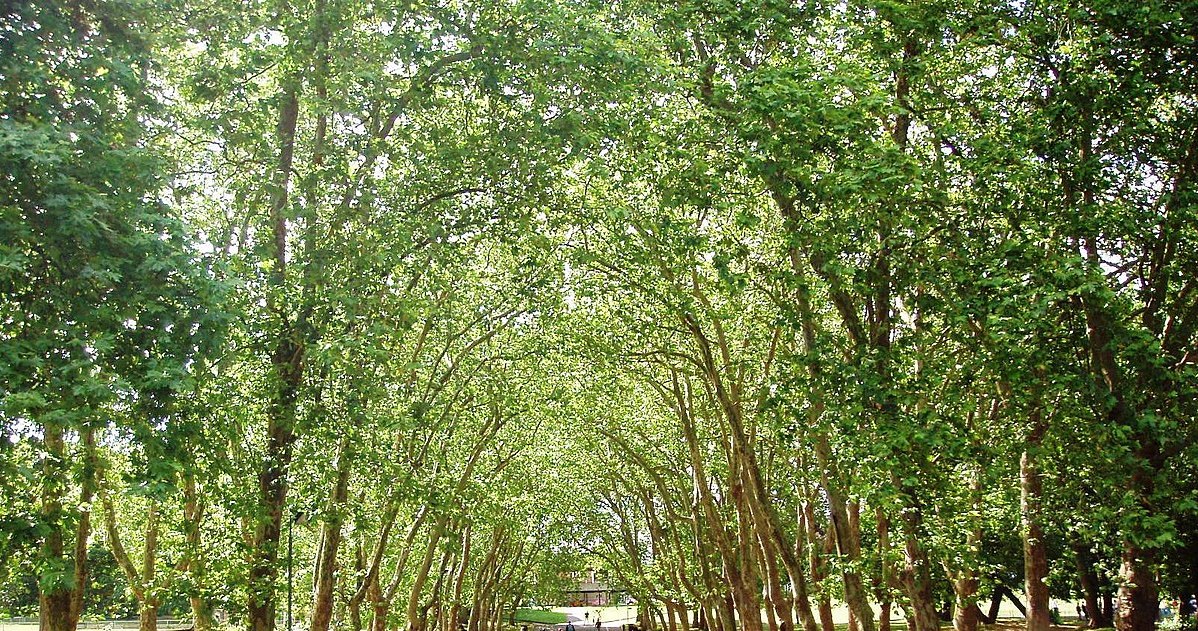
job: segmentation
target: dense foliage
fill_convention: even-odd
[[[1155,628],[1158,600],[1198,589],[1198,87],[1198,13],[1191,2],[742,2],[353,1],[14,0],[0,5],[0,617],[40,614],[44,631],[74,631],[81,619],[137,615],[146,631],[163,615],[193,619],[197,631],[301,625],[311,630],[499,631],[519,606],[557,601],[573,572],[598,565],[637,600],[643,628],[833,631],[833,602],[846,604],[854,631],[888,630],[893,611],[917,631],[937,629],[947,604],[957,631],[974,631],[1004,596],[1026,601],[1028,631],[1048,629],[1050,596],[1084,600],[1092,627]]]

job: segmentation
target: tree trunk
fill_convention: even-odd
[[[72,568],[70,585],[57,585],[48,592],[39,587],[39,628],[43,631],[74,631],[82,613],[84,594],[88,579],[87,553],[90,541],[91,527],[90,519],[92,499],[96,490],[97,461],[94,428],[85,427],[81,433],[84,455],[77,524],[73,533],[73,553],[69,559],[65,554],[68,534],[65,529],[65,511],[63,505],[66,481],[69,477],[63,427],[56,423],[45,423],[43,438],[47,456],[43,461],[43,475],[41,517],[50,528],[42,547],[42,557],[53,566]]]
[[[270,359],[275,384],[267,412],[266,451],[258,476],[258,514],[254,532],[248,581],[247,620],[250,631],[273,631],[275,627],[277,562],[288,489],[287,475],[290,467],[295,439],[295,419],[300,386],[302,382],[305,350],[302,334],[289,320],[283,308],[270,299],[267,306],[278,315],[273,350]],[[272,179],[269,215],[271,226],[269,246],[272,284],[279,288],[286,283],[287,251],[287,222],[285,212],[288,204],[296,131],[299,114],[299,76],[288,77],[283,89],[276,132],[279,154],[276,170]]]
[[[1158,611],[1157,587],[1152,568],[1154,557],[1153,551],[1141,547],[1129,540],[1124,542],[1121,562],[1118,607],[1115,623],[1118,631],[1150,631],[1155,628]]]
[[[139,631],[157,631],[158,626],[157,624],[159,603],[157,599],[148,599],[140,603],[139,614]]]
[[[1155,550],[1141,546],[1130,537],[1124,540],[1121,558],[1118,606],[1115,624],[1118,631],[1138,631],[1154,629],[1158,613],[1159,595],[1153,566],[1156,560]],[[1155,493],[1155,475],[1163,465],[1156,439],[1144,431],[1138,435],[1139,447],[1136,452],[1137,460],[1131,481],[1131,485],[1136,497],[1149,516],[1160,511],[1149,504]]]
[[[46,454],[43,460],[43,475],[41,495],[41,521],[49,528],[41,549],[41,558],[52,567],[66,568],[68,560],[65,556],[65,519],[63,502],[68,474],[64,441],[64,428],[57,423],[45,422],[43,438]],[[41,631],[74,631],[71,616],[72,585],[60,583],[52,585],[47,591],[39,582],[39,623]]]
[[[371,624],[371,631],[386,631],[387,627],[387,619],[390,607],[390,603],[381,599],[377,601],[372,601],[373,618]]]
[[[732,594],[726,594],[724,598],[718,599],[717,604],[718,619],[720,627],[720,631],[739,631],[736,622],[736,618],[734,598]]]
[[[1031,412],[1032,430],[1027,439],[1027,446],[1021,455],[1020,466],[1021,494],[1021,516],[1024,554],[1025,588],[1027,598],[1026,631],[1048,631],[1051,623],[1049,615],[1049,595],[1046,581],[1048,573],[1047,553],[1042,524],[1042,479],[1037,463],[1037,453],[1046,429],[1041,410],[1037,404]]]
[[[847,503],[849,529],[852,535],[858,555],[860,552],[860,503],[856,500],[849,500]],[[850,609],[849,614],[847,627],[848,631],[860,631],[857,611]],[[872,611],[869,616],[872,618]]]
[[[1003,592],[1001,586],[996,586],[992,594],[988,612],[982,615],[981,621],[986,624],[995,624],[1003,596]]]
[[[1097,383],[1108,392],[1113,403],[1107,413],[1108,423],[1127,428],[1137,428],[1137,411],[1130,404],[1128,394],[1144,387],[1126,379],[1121,370],[1115,354],[1114,323],[1104,299],[1089,292],[1080,295],[1087,324],[1088,345]],[[1158,588],[1151,568],[1155,559],[1152,551],[1141,547],[1129,537],[1124,540],[1121,558],[1118,607],[1114,622],[1119,631],[1142,631],[1154,628],[1158,609]],[[1129,490],[1143,509],[1146,517],[1157,515],[1161,510],[1154,505],[1155,477],[1165,465],[1153,427],[1142,427],[1134,433],[1136,462],[1129,478]],[[1083,250],[1089,262],[1096,263],[1099,259],[1099,249],[1093,235],[1082,238]],[[1088,156],[1093,141],[1087,137],[1082,144],[1084,156]],[[1094,192],[1088,188],[1083,190],[1087,205],[1093,202]]]
[[[407,626],[409,631],[419,631],[417,627],[420,598],[431,572],[431,568],[437,557],[436,552],[444,528],[447,520],[443,517],[439,519],[429,533],[429,537],[421,564],[413,582],[406,609]],[[389,593],[389,597],[393,594]]]
[[[157,575],[157,559],[158,539],[160,530],[158,505],[155,499],[150,498],[146,513],[143,538],[142,562],[140,572],[128,555],[121,539],[110,489],[104,487],[101,491],[109,547],[115,560],[124,573],[134,595],[139,604],[139,631],[157,631],[157,613],[162,600],[158,590],[165,592],[169,588],[171,575],[160,581]]]
[[[342,515],[348,495],[348,483],[351,469],[350,464],[352,457],[350,439],[348,435],[343,436],[338,447],[335,482],[326,509],[326,516],[323,523],[315,572],[313,591],[313,608],[309,631],[328,631],[332,617],[336,566],[342,531]]]
[[[360,532],[355,539],[355,568],[354,576],[357,577],[358,584],[354,586],[354,593],[348,600],[346,604],[350,619],[352,631],[362,631],[363,627],[361,613],[361,603],[366,591],[367,586],[365,582],[366,570],[366,552],[362,543]]]
[[[891,627],[892,595],[892,586],[894,579],[894,571],[890,560],[891,548],[889,536],[890,523],[888,518],[881,507],[875,507],[875,515],[877,524],[878,542],[878,549],[880,560],[880,565],[877,590],[880,604],[879,623],[878,627],[879,631],[890,631]]]
[[[1098,577],[1094,567],[1091,551],[1083,544],[1078,543],[1073,546],[1075,554],[1074,559],[1083,596],[1087,615],[1087,627],[1093,629],[1111,627],[1113,620],[1103,611],[1100,601],[1100,594]]]
[[[289,468],[294,437],[291,418],[286,414],[273,415],[268,422],[268,444],[266,461],[259,475],[259,504],[264,510],[255,531],[251,568],[249,574],[247,613],[249,628],[253,631],[273,631],[275,627],[276,607],[276,583],[278,572],[278,556],[287,491],[286,473]],[[286,405],[294,417],[294,398]],[[280,350],[289,345],[281,343]]]
[[[211,631],[214,627],[213,610],[211,604],[202,594],[202,586],[206,580],[206,564],[202,546],[202,526],[205,510],[200,500],[193,475],[185,474],[183,487],[185,499],[184,512],[184,525],[187,548],[187,557],[183,568],[190,575],[191,579],[188,589],[188,598],[193,620],[194,631]]]
[[[953,625],[955,631],[976,631],[981,617],[981,612],[977,604],[976,596],[979,585],[979,581],[976,576],[970,576],[952,581],[955,595]]]
[[[853,568],[860,557],[860,543],[858,538],[854,536],[849,525],[847,502],[837,489],[826,484],[825,488],[828,498],[832,527],[835,533],[838,552],[848,563],[843,573],[843,580],[846,603],[863,631],[874,631],[873,614],[860,573]]]
[[[835,535],[838,553],[847,561],[842,576],[846,603],[863,631],[875,631],[873,615],[860,573],[855,569],[856,563],[860,558],[860,540],[854,534],[850,526],[846,499],[835,482],[832,475],[826,475],[822,482],[827,498],[831,527]],[[831,465],[831,448],[826,435],[817,436],[816,453],[821,470],[828,472]]]
[[[70,625],[72,629],[76,628],[83,612],[83,600],[89,580],[87,559],[91,530],[91,505],[97,489],[97,470],[99,466],[95,440],[95,430],[89,426],[82,431],[82,439],[84,450],[83,469],[79,502],[79,519],[76,533],[74,551],[74,588],[71,595],[70,608]]]
[[[1019,613],[1026,618],[1028,615],[1028,611],[1026,607],[1008,587],[1004,586],[1001,589],[1001,593],[1006,596]]]
[[[980,580],[975,559],[980,552],[982,541],[982,478],[980,469],[973,469],[970,478],[970,505],[969,518],[971,525],[966,537],[966,545],[969,551],[964,563],[951,573],[954,594],[954,612],[953,623],[955,631],[976,631],[982,613],[977,604],[977,594],[980,584]]]
[[[361,607],[360,602],[352,602],[347,604],[351,625],[351,629],[354,631],[362,631],[363,625],[361,614]]]
[[[215,625],[212,606],[205,599],[196,595],[189,596],[189,603],[193,618],[193,627],[194,631],[212,631]]]
[[[918,510],[907,509],[902,518],[906,531],[904,535],[905,541],[904,552],[905,566],[902,573],[904,586],[911,604],[911,625],[915,631],[939,631],[940,619],[935,603],[927,556],[917,539],[918,525],[921,518]]]
[[[459,562],[455,570],[452,601],[449,611],[449,619],[446,624],[446,628],[450,631],[457,630],[461,613],[461,605],[465,582],[468,575],[473,535],[472,524],[468,522],[461,536],[462,542],[462,550],[460,554]]]
[[[683,383],[675,373],[672,377],[671,389],[686,443],[690,460],[691,478],[695,502],[702,511],[702,519],[696,519],[693,523],[696,528],[706,526],[701,532],[707,535],[719,552],[717,556],[725,588],[730,590],[722,606],[716,604],[718,617],[711,622],[722,624],[729,628],[735,628],[734,610],[738,607],[745,611],[749,610],[749,601],[756,600],[748,596],[741,567],[737,561],[738,555],[730,540],[729,534],[711,491],[704,460],[688,398],[689,391],[684,392]],[[683,318],[689,329],[696,326],[693,321]],[[760,627],[759,614],[755,626]],[[753,620],[747,620],[746,624],[753,624]]]
[[[825,556],[831,556],[835,551],[834,534],[830,528],[822,536],[819,532],[813,507],[814,503],[808,492],[806,499],[801,502],[799,518],[801,527],[804,531],[810,552],[808,556],[812,582],[817,585],[817,606],[821,631],[836,631],[831,604],[824,581],[827,576]]]

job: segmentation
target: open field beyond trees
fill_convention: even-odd
[[[586,630],[603,604],[602,631],[898,631],[1052,629],[1055,620],[1135,631],[1182,628],[1198,586],[1198,7],[1193,0],[569,0],[8,0],[0,3],[0,619],[38,620],[38,631],[80,631],[121,619],[143,631],[512,631],[580,615]],[[595,611],[540,611],[591,602]]]

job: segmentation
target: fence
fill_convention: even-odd
[[[139,628],[139,622],[135,619],[127,620],[87,621],[80,621],[78,625],[78,631],[118,631],[135,630]],[[15,618],[7,620],[0,620],[0,631],[36,631],[38,624],[38,618]],[[158,631],[179,631],[192,628],[193,623],[188,619],[159,618],[158,623]]]

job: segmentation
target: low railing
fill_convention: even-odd
[[[135,619],[128,619],[124,620],[86,621],[80,621],[77,627],[79,631],[118,631],[135,630],[139,628],[139,621]],[[27,631],[36,630],[38,623],[38,618],[14,618],[7,620],[0,620],[0,631]],[[159,618],[157,622],[158,631],[182,631],[193,627],[192,621],[188,619]]]

